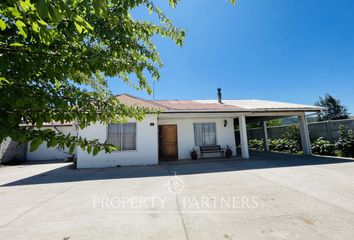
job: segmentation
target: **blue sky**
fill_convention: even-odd
[[[354,114],[354,0],[333,1],[325,0],[239,0],[235,6],[220,0],[182,0],[175,10],[168,8],[165,0],[161,6],[177,26],[186,29],[186,38],[182,49],[171,41],[161,38],[156,38],[156,43],[164,63],[160,81],[155,84],[155,99],[216,99],[216,87],[222,87],[223,99],[248,99],[252,98],[308,104],[313,104],[320,96],[329,93],[340,99]],[[116,94],[124,92],[148,99],[153,98],[144,92],[134,90],[117,79],[109,79],[110,89]],[[142,11],[137,11],[138,17],[143,17]]]

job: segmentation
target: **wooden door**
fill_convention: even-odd
[[[177,160],[178,158],[177,136],[177,125],[165,125],[161,126],[161,156],[163,160]]]

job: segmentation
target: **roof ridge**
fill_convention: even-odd
[[[175,108],[172,108],[160,103],[157,103],[156,100],[148,100],[154,103],[152,104],[158,105],[156,106],[160,106],[169,110],[175,110]],[[167,100],[159,100],[162,101],[169,101]]]
[[[152,104],[153,105],[162,107],[167,108],[166,106],[156,103],[151,100],[147,100],[143,98],[139,97],[129,94],[125,93],[120,93],[122,94],[118,94],[114,96],[116,97],[124,95],[138,100],[142,101],[146,103]]]

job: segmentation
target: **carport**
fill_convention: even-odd
[[[238,123],[240,134],[240,142],[242,158],[249,158],[249,154],[247,130],[247,124],[259,122],[262,123],[264,144],[264,150],[269,152],[267,121],[277,119],[288,117],[297,117],[301,138],[302,148],[305,155],[311,155],[311,146],[308,127],[306,117],[306,113],[318,113],[324,110],[322,107],[303,105],[259,100],[224,100],[225,104],[237,106],[249,110],[249,112],[245,112],[236,118],[236,122]]]

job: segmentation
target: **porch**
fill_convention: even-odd
[[[258,112],[236,113],[188,113],[181,115],[166,114],[159,117],[158,122],[158,136],[159,162],[166,160],[173,163],[177,161],[182,161],[183,163],[203,161],[213,161],[220,158],[217,154],[205,157],[196,161],[190,159],[190,153],[193,148],[198,152],[198,159],[202,155],[200,151],[200,146],[197,135],[199,124],[204,124],[207,129],[212,131],[206,132],[210,138],[214,137],[211,145],[217,145],[225,150],[226,146],[230,146],[233,152],[233,159],[237,159],[241,158],[246,159],[250,158],[250,153],[248,145],[247,124],[257,122],[261,122],[263,127],[264,138],[264,151],[269,152],[267,125],[265,121],[287,117],[297,116],[301,137],[302,148],[305,155],[311,155],[311,146],[305,112],[277,111],[279,112]],[[240,132],[240,141],[235,140],[234,130],[238,128]],[[239,151],[235,151],[239,145]]]

